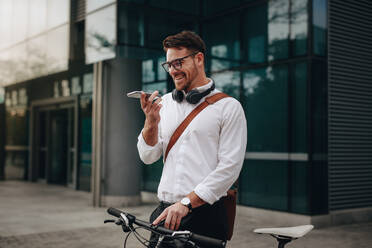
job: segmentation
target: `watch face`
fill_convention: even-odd
[[[190,199],[186,197],[182,199],[181,202],[182,204],[186,206],[190,204]]]

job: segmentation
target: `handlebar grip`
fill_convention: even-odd
[[[121,213],[125,213],[115,208],[109,207],[111,208],[107,209],[107,211],[109,214],[119,218]]]
[[[224,248],[227,242],[213,238],[208,237],[196,234],[192,234],[190,238],[191,240],[204,247],[204,246],[209,247],[220,248]]]

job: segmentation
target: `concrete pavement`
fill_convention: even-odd
[[[111,217],[106,212],[106,208],[95,208],[91,206],[90,194],[85,192],[77,191],[65,187],[17,181],[1,181],[0,186],[0,248],[26,247],[32,248],[43,247],[66,248],[80,248],[85,247],[96,248],[123,247],[124,236],[118,226],[110,224],[103,224],[103,220]],[[372,248],[372,223],[348,225],[313,230],[306,236],[289,244],[285,247],[306,247]],[[228,247],[239,248],[247,247],[251,248],[276,247],[276,241],[268,236],[253,234],[253,228],[268,226],[255,219],[237,214],[235,231],[233,239],[228,243]],[[147,220],[155,204],[145,204],[138,207],[129,207],[124,210],[135,215],[140,219]],[[127,247],[142,247],[130,236]]]

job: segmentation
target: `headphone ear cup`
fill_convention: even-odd
[[[183,101],[184,95],[182,91],[177,91],[179,90],[175,89],[172,92],[172,97],[174,101],[175,99],[175,101],[180,103],[181,102]]]
[[[199,92],[200,91],[195,90],[191,90],[186,96],[187,103],[188,102],[192,104],[195,104],[199,102],[204,95]]]

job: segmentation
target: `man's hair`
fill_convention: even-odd
[[[194,32],[185,30],[181,32],[174,35],[171,35],[167,37],[163,40],[163,47],[164,51],[167,51],[167,49],[172,48],[177,48],[184,47],[195,52],[202,52],[205,56],[206,48],[204,41]]]

